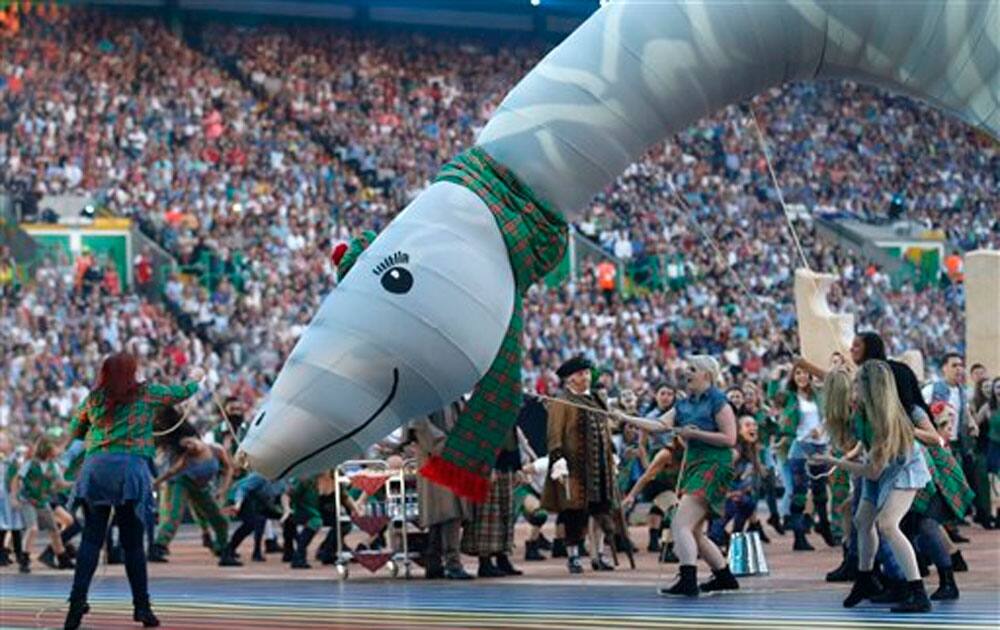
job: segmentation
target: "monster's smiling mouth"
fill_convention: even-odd
[[[278,478],[283,478],[293,469],[330,448],[342,442],[351,438],[372,423],[391,403],[396,396],[399,379],[399,375],[398,368],[393,368],[393,380],[391,388],[386,398],[378,408],[364,422],[348,432],[297,460],[291,464],[278,475]]]

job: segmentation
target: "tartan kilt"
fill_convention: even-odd
[[[703,498],[712,517],[724,516],[726,499],[733,476],[732,449],[707,445],[697,441],[691,441],[687,448],[678,486],[678,494],[682,497],[689,494]]]
[[[850,476],[848,472],[837,467],[831,474],[829,479],[831,498],[835,507],[840,505],[849,499],[851,492]]]
[[[514,524],[513,497],[513,487],[514,473],[494,471],[489,493],[486,502],[474,505],[471,519],[464,524],[461,546],[461,553],[474,556],[484,556],[511,552],[513,547]]]
[[[963,518],[973,503],[975,495],[966,480],[963,470],[949,450],[938,445],[924,446],[928,455],[927,462],[933,480],[917,493],[911,509],[918,513],[924,514],[929,511],[934,495],[940,495],[941,500],[956,521]]]

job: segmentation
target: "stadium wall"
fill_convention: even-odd
[[[219,14],[251,20],[263,17],[354,22],[360,25],[458,29],[491,32],[526,33],[561,38],[571,32],[600,6],[597,0],[541,0],[537,7],[524,0],[428,0],[417,2],[398,0],[146,0],[75,0],[67,4],[128,8],[160,9],[174,13],[178,11],[195,18]]]

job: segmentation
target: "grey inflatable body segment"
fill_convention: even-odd
[[[893,90],[928,102],[1000,138],[1000,0],[940,2],[897,0],[841,1],[617,0],[603,7],[550,53],[510,92],[479,136],[478,143],[559,210],[572,215],[644,153],[649,146],[722,108],[789,80],[848,78]]]

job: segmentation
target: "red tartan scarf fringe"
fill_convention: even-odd
[[[490,485],[489,479],[459,466],[438,455],[434,455],[420,468],[419,473],[431,482],[447,487],[458,496],[480,503],[485,502],[488,496]]]

